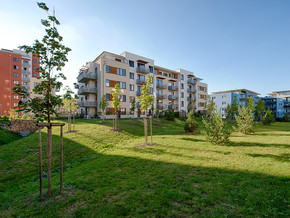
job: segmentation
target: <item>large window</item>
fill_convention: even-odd
[[[15,77],[19,77],[19,73],[13,73],[14,78]]]
[[[121,89],[126,89],[126,83],[124,82],[117,82],[120,86]]]
[[[14,63],[15,62],[19,62],[19,59],[17,58],[13,58]]]
[[[127,76],[126,75],[126,70],[124,69],[117,68],[117,75]]]
[[[129,60],[129,65],[130,67],[134,67],[134,61]]]
[[[134,73],[130,73],[130,79],[134,79]]]
[[[149,66],[149,70],[152,74],[153,72],[153,67],[151,66]]]
[[[126,102],[126,95],[121,95],[120,98],[120,102]]]
[[[110,73],[110,66],[106,66],[106,72],[109,73]]]
[[[110,85],[110,80],[106,80],[106,87],[109,87]]]
[[[106,99],[109,100],[110,100],[110,94],[106,94]]]
[[[181,83],[181,89],[184,89],[184,85],[185,84]]]

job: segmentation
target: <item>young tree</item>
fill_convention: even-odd
[[[254,103],[252,98],[251,97],[247,97],[246,101],[246,105],[244,105],[238,109],[238,115],[235,115],[235,118],[237,122],[237,126],[235,129],[239,132],[245,134],[249,134],[253,132],[254,124],[254,116],[253,112],[254,108]]]
[[[131,104],[130,111],[132,115],[133,113],[133,118],[135,114],[136,104],[136,100],[134,96],[131,100]]]
[[[150,94],[150,85],[152,80],[152,76],[148,76],[146,84],[143,85],[141,89],[141,96],[137,98],[139,102],[141,107],[140,108],[142,112],[145,112],[144,123],[145,141],[145,145],[149,144],[148,143],[147,130],[147,115],[150,106],[152,105],[153,101],[153,95]]]
[[[104,123],[104,120],[106,115],[105,111],[106,113],[106,109],[109,104],[108,100],[107,100],[105,95],[104,94],[101,98],[100,103],[99,101],[99,105],[102,111],[102,123]]]
[[[190,111],[188,115],[188,117],[186,121],[185,126],[184,128],[186,132],[188,132],[193,133],[198,127],[198,125],[195,119],[195,117],[193,111]]]
[[[207,140],[213,144],[221,144],[228,143],[229,141],[229,137],[231,133],[231,130],[227,129],[226,126],[226,122],[223,121],[222,116],[220,111],[217,111],[216,109],[212,111],[211,115],[211,119],[209,119],[203,118],[203,122],[205,126],[205,130],[201,132],[206,135]]]
[[[239,106],[238,103],[237,96],[234,96],[234,99],[232,103],[231,104],[231,119],[234,119],[236,114],[238,113]]]
[[[120,88],[119,84],[116,84],[114,88],[114,90],[111,90],[112,96],[112,105],[114,109],[115,107],[115,120],[113,120],[113,128],[116,132],[117,128],[117,124],[118,114],[118,110],[120,107],[120,98],[119,100],[120,92]]]
[[[225,110],[226,117],[227,119],[231,119],[232,115],[232,111],[231,106],[230,104],[227,104],[227,108]]]
[[[74,117],[74,115],[78,108],[79,108],[77,103],[76,103],[75,99],[71,98],[64,98],[62,102],[63,102],[64,107],[66,110],[68,114],[68,133],[72,132],[71,129],[71,118],[72,114]]]
[[[261,121],[263,117],[263,115],[265,111],[266,107],[265,109],[265,102],[261,99],[259,99],[255,108],[255,116],[258,121]]]
[[[204,111],[205,116],[209,116],[210,117],[213,112],[214,112],[216,107],[213,99],[209,96],[207,96],[207,100],[205,104]]]
[[[19,95],[23,98],[29,99],[25,102],[19,101],[19,111],[32,112],[38,121],[47,121],[48,125],[47,126],[48,131],[47,133],[48,141],[47,139],[48,155],[48,194],[51,194],[51,164],[52,130],[51,119],[52,115],[57,115],[56,107],[63,105],[59,96],[54,95],[54,90],[57,90],[61,88],[62,83],[59,79],[66,79],[63,73],[54,72],[53,70],[60,71],[68,60],[67,57],[68,53],[71,49],[62,44],[63,37],[59,33],[56,26],[60,24],[55,16],[49,14],[49,9],[45,3],[37,3],[40,8],[42,9],[48,14],[47,19],[40,21],[45,28],[46,34],[41,41],[35,40],[33,46],[28,46],[26,45],[18,47],[27,53],[31,52],[34,56],[39,58],[40,65],[37,70],[40,74],[39,76],[42,80],[33,90],[34,94],[44,96],[41,98],[32,98],[29,92],[23,87],[17,86],[13,89],[15,93]]]
[[[270,125],[274,122],[275,122],[274,116],[271,110],[268,108],[264,117],[262,120],[263,124],[266,125]]]

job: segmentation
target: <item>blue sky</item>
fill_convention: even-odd
[[[59,30],[64,39],[64,44],[70,47],[72,51],[69,56],[69,62],[63,70],[68,79],[63,84],[72,86],[76,79],[79,69],[86,61],[91,61],[104,50],[119,54],[126,50],[155,60],[155,64],[161,66],[172,69],[182,68],[192,71],[199,77],[203,78],[209,87],[209,92],[240,88],[246,88],[265,95],[273,91],[290,89],[290,0],[213,0],[143,1],[109,0],[97,1],[47,0],[47,5],[51,8],[55,6],[57,18],[62,22]],[[44,32],[39,20],[45,18],[46,14],[38,8],[35,1],[25,0],[2,1],[0,9],[0,48],[12,49],[24,44],[31,45],[35,39],[41,39]]]

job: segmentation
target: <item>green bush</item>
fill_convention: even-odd
[[[184,128],[186,132],[191,132],[191,133],[195,131],[198,127],[198,125],[195,119],[194,114],[191,110],[190,113],[189,112],[188,117],[186,121],[185,126]]]
[[[275,123],[275,121],[272,111],[268,108],[264,117],[262,120],[262,123],[265,125],[271,125],[274,121]]]
[[[171,121],[173,121],[175,118],[175,113],[174,112],[170,110],[166,110],[165,113],[165,119]]]
[[[231,130],[227,129],[226,126],[226,122],[223,121],[221,113],[215,110],[213,112],[212,110],[211,116],[207,118],[203,118],[203,122],[205,126],[205,130],[201,132],[204,134],[205,134],[207,140],[213,144],[224,144],[229,142],[229,137],[231,133]]]

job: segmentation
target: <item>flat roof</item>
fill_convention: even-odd
[[[221,91],[217,92],[212,92],[212,94],[219,94],[224,93],[239,92],[243,92],[252,94],[257,95],[262,95],[259,93],[257,93],[247,89],[236,89],[234,90]]]

